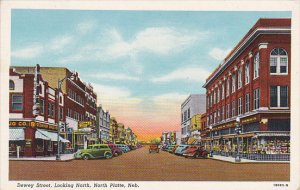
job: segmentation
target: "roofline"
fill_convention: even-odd
[[[284,27],[279,28],[258,28],[250,34],[236,50],[232,53],[230,57],[228,57],[226,61],[224,61],[222,65],[220,67],[214,74],[213,76],[208,79],[202,87],[205,88],[217,77],[236,59],[243,51],[245,48],[249,46],[249,44],[261,34],[290,34],[291,32],[291,27]]]

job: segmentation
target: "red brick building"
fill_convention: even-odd
[[[47,132],[54,137],[57,132],[57,104],[58,104],[56,96],[58,85],[58,80],[61,80],[65,78],[62,83],[59,99],[60,111],[60,121],[63,125],[61,131],[61,135],[65,138],[64,142],[71,142],[69,143],[63,144],[63,150],[69,149],[73,150],[78,148],[82,148],[88,144],[94,144],[97,140],[97,134],[95,129],[94,131],[97,112],[96,106],[97,100],[97,96],[91,84],[87,84],[81,80],[77,72],[72,72],[66,68],[60,67],[39,67],[39,91],[37,99],[38,104],[37,107],[36,115],[33,114],[34,107],[35,77],[35,67],[11,67],[10,78],[11,78],[10,85],[16,85],[17,90],[10,90],[10,94],[11,98],[10,103],[10,124],[16,124],[24,122],[25,138],[23,138],[22,146],[25,147],[26,139],[31,139],[32,143],[32,149],[30,154],[29,151],[25,151],[25,156],[47,155],[50,153],[39,153],[35,151],[39,140],[35,140],[37,135],[35,128],[30,124],[37,123],[43,123],[43,128],[48,124]],[[53,146],[51,153],[55,153],[57,146],[53,137],[50,144]],[[15,127],[22,127],[10,125],[10,129],[22,136],[22,131],[12,129]],[[18,101],[20,101],[20,108],[16,110],[12,109],[14,105],[18,105]],[[40,141],[40,142],[46,150],[45,141]],[[81,125],[82,122],[89,123],[88,125]],[[25,135],[31,133],[31,136]],[[16,96],[19,92],[20,96]],[[72,78],[68,78],[72,75]],[[15,123],[11,122],[18,121]]]
[[[10,97],[9,104],[9,115],[10,119],[9,126],[9,147],[10,155],[16,155],[16,149],[18,145],[20,148],[20,156],[43,156],[56,154],[57,148],[57,120],[58,120],[56,112],[57,108],[57,90],[49,86],[48,82],[44,80],[40,74],[37,66],[34,73],[22,74],[15,71],[15,69],[10,69],[9,92],[10,92],[9,97]],[[64,105],[62,100],[60,104],[60,109],[63,109]],[[61,138],[61,142],[69,142],[65,139]],[[61,100],[63,96],[60,92],[59,96]]]
[[[235,148],[236,142],[235,128],[237,124],[236,119],[240,118],[241,133],[239,136],[242,141],[241,149],[245,152],[265,152],[271,154],[287,153],[289,148],[290,134],[290,97],[291,91],[290,87],[291,75],[291,19],[259,19],[256,23],[216,69],[208,78],[203,86],[206,90],[207,103],[207,129],[201,133],[206,133],[207,138],[203,139],[206,144],[212,140],[216,150],[230,151]]]

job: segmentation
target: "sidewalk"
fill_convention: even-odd
[[[24,160],[29,161],[57,161],[56,158],[56,156],[38,156],[36,157],[25,157],[15,158],[17,157],[9,158],[9,160],[26,161]],[[61,160],[58,161],[69,161],[74,159],[74,154],[61,154]]]
[[[238,163],[236,164],[243,163],[290,163],[290,161],[259,161],[246,159],[242,158],[241,161],[242,162],[235,162],[235,158],[233,157],[228,157],[217,155],[212,155],[214,156],[210,159],[216,160],[228,162],[233,163]]]

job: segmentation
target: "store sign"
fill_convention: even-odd
[[[32,139],[25,139],[25,147],[27,148],[31,148],[32,146]]]
[[[241,120],[241,124],[245,124],[250,123],[257,121],[257,117],[255,116],[253,117],[252,117]]]
[[[32,121],[10,121],[9,123],[9,127],[29,127],[33,128],[46,129],[57,130],[57,126],[53,125],[51,125],[44,123]]]
[[[81,121],[83,122],[79,122],[79,124],[78,128],[85,128],[92,127],[93,122],[91,121]]]

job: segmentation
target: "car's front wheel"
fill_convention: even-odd
[[[108,159],[112,158],[112,155],[110,153],[106,153],[105,156],[106,159]]]
[[[84,160],[89,160],[91,158],[87,155],[85,155],[81,158]]]

